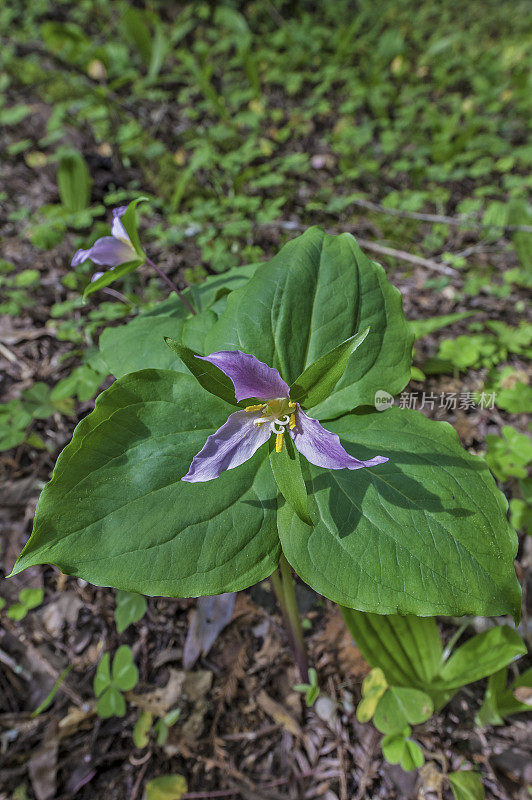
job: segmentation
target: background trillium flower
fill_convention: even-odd
[[[72,259],[71,266],[77,266],[90,258],[96,265],[114,267],[134,260],[139,257],[121,220],[122,215],[128,210],[126,205],[113,210],[113,220],[111,230],[111,235],[97,239],[91,248],[78,250]],[[97,273],[98,277],[103,273]]]
[[[181,480],[189,482],[205,482],[218,477],[222,471],[235,468],[251,458],[260,446],[266,443],[272,434],[276,436],[276,451],[281,452],[284,433],[289,434],[299,452],[312,464],[329,469],[345,469],[354,470],[387,462],[387,457],[378,456],[366,461],[361,461],[349,455],[340,443],[339,437],[323,428],[320,423],[303,412],[299,404],[290,400],[289,388],[276,369],[269,367],[254,356],[237,351],[219,351],[205,357],[196,356],[216,366],[230,378],[234,385],[236,402],[249,398],[266,401],[232,413],[228,418],[227,422],[208,438],[203,448],[194,458],[188,472]]]

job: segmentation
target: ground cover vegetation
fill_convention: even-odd
[[[184,409],[193,408],[201,390],[206,415],[220,426],[232,383],[195,369],[194,354],[241,346],[293,383],[291,397],[339,436],[355,457],[393,459],[379,430],[397,437],[399,418],[414,421],[404,437],[432,437],[433,448],[450,448],[463,481],[490,518],[499,551],[482,580],[468,567],[464,546],[477,549],[480,515],[468,526],[458,502],[452,531],[460,562],[453,588],[425,584],[424,601],[407,570],[405,597],[385,579],[377,595],[328,576],[300,545],[319,512],[341,542],[357,508],[339,502],[342,492],[355,498],[362,481],[364,518],[370,516],[371,481],[366,470],[339,470],[337,503],[325,514],[323,476],[315,467],[315,501],[297,490],[288,414],[274,449],[253,480],[257,498],[272,474],[287,505],[278,514],[285,560],[271,583],[266,578],[279,556],[263,552],[253,580],[175,578],[174,595],[218,594],[216,599],[145,598],[141,593],[165,595],[155,562],[142,556],[142,576],[85,566],[90,540],[75,554],[53,540],[62,527],[57,490],[51,483],[40,507],[41,530],[26,548],[26,570],[0,583],[0,798],[528,798],[531,532],[532,12],[528,2],[17,3],[8,1],[0,10],[0,470],[2,475],[2,576],[8,575],[32,528],[37,498],[77,423],[77,441],[89,447],[92,420],[104,420],[116,401],[127,416],[131,398],[147,393],[141,378],[126,377],[148,367],[162,400],[174,391]],[[250,335],[241,319],[262,325],[259,304],[274,309],[281,273],[298,277],[283,296],[290,318],[304,301],[309,263],[327,298],[329,342],[322,341],[313,316],[305,340],[306,358],[263,326]],[[124,220],[132,258],[112,268],[72,256],[109,233],[112,209],[130,204]],[[512,561],[517,545],[484,464],[453,445],[437,419],[453,424],[463,447],[482,457],[507,499],[519,542],[515,565],[524,594],[520,617]],[[370,329],[331,332],[329,316],[356,297]],[[66,513],[80,518],[89,535],[106,483],[93,485],[85,508],[81,497]],[[384,491],[382,508],[393,509],[397,525],[425,524],[408,503],[399,509]],[[425,479],[411,464],[396,487],[418,497]],[[206,484],[211,504],[232,492],[232,474]],[[363,281],[378,280],[383,301],[375,306]],[[363,564],[393,563],[383,549]],[[94,398],[118,379],[93,416]],[[85,479],[71,449],[70,474]],[[377,369],[368,368],[367,353],[378,353]],[[437,525],[438,505],[423,513]],[[210,431],[196,435],[194,455]]]

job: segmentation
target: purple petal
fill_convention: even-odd
[[[261,415],[242,411],[233,412],[228,418],[227,422],[208,438],[202,450],[194,457],[189,470],[182,480],[189,482],[205,482],[216,478],[225,470],[233,469],[251,458],[258,448],[268,440],[271,434],[269,423],[255,425],[253,421]]]
[[[235,388],[235,397],[237,401],[247,398],[254,398],[268,400],[279,398],[289,398],[289,387],[279,374],[277,370],[266,365],[254,356],[243,353],[238,351],[222,351],[213,353],[206,357],[196,356],[211,363],[212,363],[227,375],[233,383]]]
[[[77,266],[90,258],[96,264],[104,266],[114,267],[132,260],[138,257],[133,247],[118,239],[111,236],[98,239],[90,249],[84,250],[81,249],[76,252],[71,262],[71,266]]]
[[[111,235],[116,238],[123,240],[130,244],[130,238],[121,220],[121,218],[127,209],[127,206],[122,206],[113,210],[113,220],[111,230]]]
[[[338,436],[323,428],[319,422],[309,417],[298,407],[296,418],[296,426],[290,433],[299,452],[312,464],[329,469],[345,469],[354,470],[379,465],[389,460],[385,457],[378,456],[366,461],[361,461],[349,455],[341,444]]]

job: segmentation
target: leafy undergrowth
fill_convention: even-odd
[[[354,233],[368,253],[379,259],[402,294],[407,317],[416,322],[416,370],[402,402],[453,424],[466,448],[485,456],[510,500],[512,522],[522,535],[518,567],[521,583],[530,582],[531,450],[529,435],[531,327],[526,314],[532,266],[530,147],[532,18],[529,3],[472,2],[375,4],[325,3],[150,4],[150,10],[92,2],[46,4],[32,0],[23,15],[16,1],[2,5],[0,136],[3,144],[0,283],[0,474],[3,487],[1,569],[6,574],[27,537],[38,493],[77,421],[92,408],[94,395],[111,380],[97,347],[100,331],[151,309],[165,294],[164,284],[145,267],[82,302],[89,266],[68,267],[73,253],[108,231],[108,208],[144,194],[142,238],[151,257],[178,282],[200,283],[208,274],[269,258],[283,242],[311,224]],[[480,769],[488,797],[526,797],[526,729],[521,717],[501,728],[474,728],[485,685],[469,686],[417,733],[428,763],[420,777],[382,762],[378,736],[355,718],[363,678],[369,670],[335,613],[300,586],[310,652],[322,692],[321,704],[307,710],[293,687],[298,681],[267,584],[238,597],[232,623],[194,669],[183,670],[183,653],[192,601],[149,600],[147,616],[118,634],[113,618],[114,594],[65,577],[51,569],[33,569],[0,586],[5,603],[0,632],[1,798],[141,798],[147,779],[172,773],[186,775],[190,796],[281,798],[416,797],[415,780],[438,795],[437,770]],[[104,683],[100,697],[127,699],[126,718],[98,716],[93,679],[103,653],[130,644],[139,673],[137,685]],[[49,706],[30,718],[68,666],[72,666]],[[455,626],[446,620],[441,627],[448,640]],[[526,614],[520,630],[531,640]],[[143,711],[145,731],[133,729]]]

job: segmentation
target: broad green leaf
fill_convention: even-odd
[[[111,684],[110,661],[110,655],[107,651],[102,657],[97,667],[93,683],[94,693],[96,697],[99,697],[106,688]]]
[[[233,407],[203,391],[192,377],[168,371],[146,370],[121,378],[97,399],[95,410],[78,425],[72,441],[59,457],[50,482],[42,492],[35,519],[34,532],[14,568],[14,574],[33,564],[56,563],[65,573],[80,576],[92,583],[150,595],[177,596],[213,595],[240,590],[269,576],[278,564],[280,550],[275,515],[277,492],[264,446],[249,461],[206,484],[181,482],[195,454],[203,447],[208,436],[224,423]]]
[[[506,520],[507,501],[497,489],[484,461],[464,451],[453,428],[446,423],[432,421],[415,411],[393,408],[381,413],[361,410],[325,425],[338,436],[351,455],[364,459],[380,454],[389,457],[388,463],[355,471],[326,471],[303,463],[303,471],[309,495],[309,512],[315,527],[304,525],[287,503],[278,510],[279,535],[285,555],[297,573],[318,592],[340,604],[363,611],[425,615],[497,615],[509,613],[519,616],[520,588],[514,572],[513,561],[517,545],[516,535]]]
[[[448,688],[457,688],[481,679],[499,670],[527,652],[526,647],[522,639],[516,631],[508,626],[497,626],[489,630],[474,636],[458,648],[451,656],[445,664],[440,674],[441,681]]]
[[[433,705],[429,695],[419,690],[406,687],[390,687],[380,699],[373,717],[373,721],[378,730],[386,734],[396,734],[401,732],[407,724],[419,724],[427,720],[433,712]]]
[[[150,312],[142,314],[124,325],[106,328],[100,338],[99,345],[101,354],[110,371],[115,377],[119,378],[129,373],[148,368],[167,369],[185,372],[186,368],[179,357],[165,345],[164,337],[169,336],[180,341],[185,323],[190,316],[187,308],[175,297],[170,297]],[[201,350],[203,341],[196,344],[196,349]]]
[[[149,781],[146,785],[145,800],[179,800],[186,793],[188,788],[187,783],[184,777],[180,775],[169,775],[158,777]]]
[[[123,717],[126,712],[126,703],[124,698],[120,691],[113,686],[109,686],[98,699],[97,706],[97,714],[102,718],[107,718],[112,716]]]
[[[322,419],[342,414],[359,405],[373,403],[376,390],[385,389],[393,394],[401,390],[409,380],[413,336],[404,317],[399,293],[388,281],[383,269],[365,256],[351,235],[330,236],[318,228],[311,228],[301,236],[291,241],[269,262],[259,267],[246,286],[229,295],[226,309],[205,340],[207,352],[238,349],[254,355],[268,365],[277,368],[288,383],[292,384],[306,368],[333,348],[369,326],[370,332],[363,346],[349,362],[344,374],[329,397],[313,409],[312,416]]]
[[[118,648],[113,660],[112,673],[112,681],[115,686],[122,691],[129,691],[138,683],[138,671],[133,661],[133,656],[130,646],[123,645]]]
[[[122,633],[128,626],[140,620],[146,612],[147,604],[145,597],[140,594],[118,590],[116,598],[115,620],[118,633]]]
[[[452,772],[448,774],[449,781],[455,800],[482,800],[485,796],[484,788],[479,774],[472,771],[463,770],[456,772]]]
[[[225,305],[226,297],[232,290],[245,284],[258,265],[252,265],[231,270],[222,276],[213,276],[206,279],[203,284],[192,286],[183,293],[198,311],[195,318],[174,293],[149,312],[143,312],[126,324],[106,329],[101,336],[99,344],[101,353],[110,371],[118,378],[126,374],[147,368],[170,369],[188,373],[181,359],[165,345],[164,336],[175,339],[201,354],[207,354],[204,345],[206,334],[217,320],[216,314],[209,306]]]
[[[181,360],[204,389],[225,401],[236,406],[234,386],[233,382],[221,370],[211,363],[197,358],[200,354],[182,344],[176,340],[165,336],[165,342],[172,351],[178,355]]]
[[[391,685],[407,685],[427,691],[433,678],[437,675],[440,668],[443,650],[437,626],[433,617],[420,617],[412,615],[399,615],[375,614],[342,608],[342,614],[358,648],[372,667],[381,667]]]
[[[290,396],[292,400],[300,403],[307,407],[312,407],[327,399],[344,373],[351,355],[365,340],[370,330],[369,327],[360,333],[348,339],[319,358],[304,371],[290,388]]]
[[[302,521],[308,525],[312,525],[312,521],[309,516],[306,489],[301,469],[300,456],[289,437],[285,435],[282,449],[280,453],[275,452],[274,437],[270,437],[270,462],[275,480],[278,488],[285,501],[289,503],[296,512]]]

